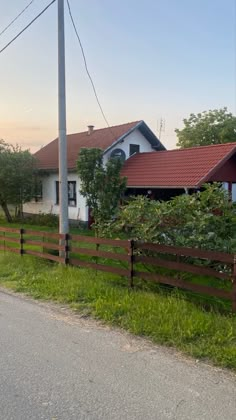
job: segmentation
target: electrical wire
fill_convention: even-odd
[[[0,32],[0,36],[8,30],[18,19],[31,5],[35,0],[31,0],[28,4],[14,19]]]
[[[103,117],[113,137],[116,138],[114,134],[106,117],[101,104],[91,75],[89,71],[85,54],[83,46],[77,29],[75,23],[72,13],[70,5],[69,0],[67,0],[67,3],[70,17],[80,46],[85,66],[86,72],[88,76],[92,86],[95,97]],[[0,54],[3,52],[18,38],[50,7],[57,0],[52,0],[30,23],[26,26],[10,41],[0,50]],[[26,10],[27,10],[33,2],[35,0],[32,0],[16,17],[16,18],[11,21],[0,33],[0,37]]]
[[[47,10],[56,0],[52,0],[35,18],[26,26],[10,41],[0,50],[0,54],[10,46],[20,35],[24,32]]]
[[[99,107],[104,120],[110,131],[113,137],[116,138],[116,137],[113,132],[103,110],[102,106],[100,101],[91,75],[88,68],[87,61],[82,43],[77,29],[75,23],[72,13],[72,12],[69,0],[67,0],[67,4],[72,24],[77,38],[80,46],[83,58],[86,71],[87,74],[91,83],[92,87],[97,103]]]

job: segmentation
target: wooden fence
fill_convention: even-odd
[[[200,249],[168,246],[129,240],[118,240],[77,235],[62,234],[22,229],[0,227],[0,250],[17,253],[23,255],[27,254],[64,264],[95,269],[127,277],[129,281],[129,286],[133,287],[134,279],[138,278],[176,287],[197,293],[209,295],[232,301],[232,310],[236,313],[236,255],[215,251],[208,251]],[[216,287],[197,283],[197,279],[201,280],[205,276],[212,279],[217,279],[221,282]],[[194,275],[194,281],[183,279],[187,272]]]

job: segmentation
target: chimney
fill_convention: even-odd
[[[93,133],[94,129],[94,125],[88,125],[88,135],[91,135]]]

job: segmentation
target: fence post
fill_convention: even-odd
[[[99,251],[100,247],[100,244],[96,243],[96,251]],[[96,256],[95,258],[96,266],[98,263],[98,258],[100,257]],[[97,275],[98,274],[98,270],[96,268],[95,274]]]
[[[5,240],[6,236],[6,232],[4,230],[3,234],[4,238],[3,244],[4,248],[4,255],[5,253],[6,249],[5,251],[6,245],[6,241]]]
[[[68,265],[69,263],[69,251],[70,249],[69,244],[70,236],[69,234],[65,234],[64,247],[64,251],[65,265]]]
[[[236,312],[236,255],[234,255],[233,271],[232,282],[233,280],[232,293],[232,311],[235,312]]]
[[[134,240],[130,240],[129,254],[130,258],[129,266],[130,270],[129,284],[130,288],[133,288],[134,284],[133,285],[134,271]]]
[[[24,252],[24,236],[23,238],[24,233],[24,229],[21,228],[20,231],[20,255],[23,256]]]

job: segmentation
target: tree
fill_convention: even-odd
[[[20,214],[22,214],[23,208],[23,204],[31,199],[34,195],[34,188],[35,160],[29,151],[22,151],[20,147],[11,145],[6,143],[2,140],[0,140],[0,204],[6,217],[7,221],[11,222],[12,218],[9,209],[9,204],[18,207]]]
[[[83,148],[80,153],[77,163],[78,173],[81,179],[81,193],[86,199],[86,204],[90,209],[95,222],[96,227],[109,221],[115,216],[119,206],[120,199],[126,187],[126,179],[120,176],[120,173],[122,166],[120,159],[110,159],[105,166],[103,163],[103,150],[96,148]]]
[[[189,118],[183,120],[184,126],[183,130],[176,129],[178,140],[177,146],[184,148],[196,146],[201,146],[215,144],[220,144],[230,142],[236,142],[236,117],[228,111],[226,107],[218,110],[211,110],[196,114],[191,113]]]

